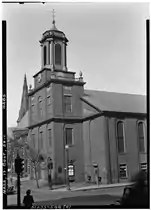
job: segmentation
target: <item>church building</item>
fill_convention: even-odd
[[[39,169],[39,179],[47,179],[48,175],[47,160],[51,158],[53,163],[52,176],[54,183],[66,183],[66,174],[67,162],[72,161],[75,167],[75,182],[83,182],[89,180],[93,182],[95,180],[94,173],[94,165],[97,164],[99,169],[99,175],[102,179],[102,183],[110,183],[127,182],[133,175],[141,169],[147,171],[147,138],[146,105],[146,97],[141,95],[128,94],[89,90],[84,89],[85,82],[81,71],[79,77],[75,79],[75,72],[68,71],[67,62],[67,46],[68,40],[65,34],[56,28],[55,20],[53,20],[52,28],[44,32],[40,41],[41,51],[41,70],[34,75],[34,87],[27,88],[23,87],[24,92],[18,120],[18,129],[25,129],[24,136],[26,136],[28,143],[40,153],[45,154],[45,158]],[[28,172],[32,176],[32,167]]]

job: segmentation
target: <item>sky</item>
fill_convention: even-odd
[[[149,16],[149,3],[100,3],[56,3],[36,4],[3,4],[2,11],[2,16],[3,20],[7,20],[7,119],[8,127],[16,126],[16,122],[19,114],[24,77],[26,72],[28,86],[34,84],[33,75],[41,70],[41,51],[39,41],[45,31],[51,28],[52,24],[52,10],[55,9],[55,15],[56,27],[65,33],[69,41],[67,49],[67,64],[68,70],[75,71],[78,78],[79,72],[82,71],[85,83],[86,81],[85,89],[89,89],[114,92],[138,94],[146,94],[146,24],[146,20]]]

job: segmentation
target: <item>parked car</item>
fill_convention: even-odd
[[[8,184],[7,189],[7,193],[8,195],[16,193],[15,186],[9,186]]]
[[[122,197],[120,197],[122,198],[118,200],[113,204],[110,205],[112,206],[121,206],[123,201],[125,200],[123,199],[127,199],[126,198],[130,193],[131,190],[135,187],[134,183],[133,183],[129,185],[124,188]],[[145,187],[146,197],[148,194],[148,183],[149,182],[145,181]]]
[[[15,186],[14,182],[12,177],[8,177],[7,182],[8,183],[7,186],[7,193],[8,195],[16,193]]]

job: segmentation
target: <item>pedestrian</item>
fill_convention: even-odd
[[[52,182],[51,173],[49,173],[48,176],[49,189],[52,190]]]
[[[31,195],[31,191],[29,188],[26,192],[26,195],[24,196],[23,203],[26,209],[30,209],[32,206],[34,202],[33,196]]]
[[[95,166],[94,170],[96,171],[94,171],[95,175],[95,180],[97,185],[99,185],[99,170],[98,166],[99,165]]]

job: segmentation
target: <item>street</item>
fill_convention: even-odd
[[[55,205],[53,206],[60,205],[67,205],[71,206],[84,205],[109,205],[113,203],[121,197],[123,192],[124,187],[119,186],[110,188],[103,188],[84,190],[75,190],[67,191],[65,186],[61,188],[61,187],[57,189],[51,190],[50,191],[48,187],[42,187],[39,189],[35,187],[32,187],[32,186],[31,182],[23,182],[21,186],[21,203],[23,200],[23,198],[28,188],[32,189],[32,193],[35,203],[37,207],[49,205],[50,206]],[[13,205],[17,203],[17,194],[13,194],[15,195],[8,195],[7,197],[7,201],[8,205]]]
[[[121,197],[119,196],[113,196],[105,194],[103,195],[96,195],[90,194],[92,195],[83,195],[74,197],[64,198],[58,200],[54,200],[37,202],[33,205],[38,207],[40,207],[39,208],[43,206],[44,207],[48,207],[48,206],[53,208],[61,206],[62,207],[68,208],[72,208],[74,206],[92,206],[109,205],[114,203]]]

